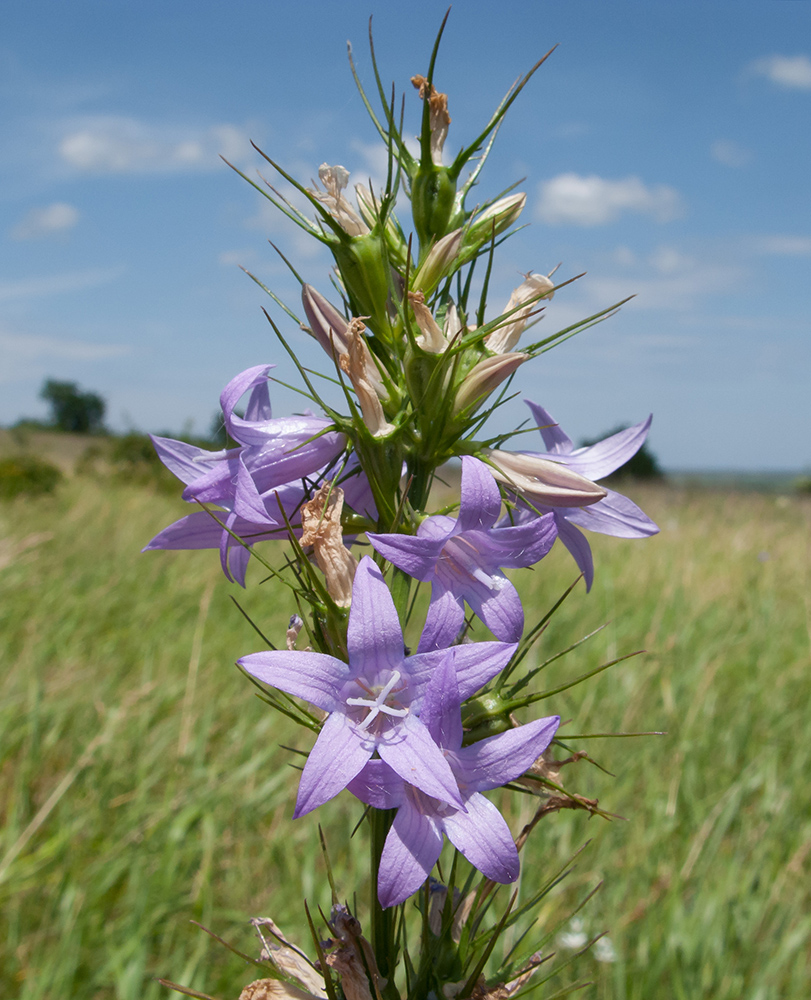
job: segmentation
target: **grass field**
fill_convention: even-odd
[[[151,1000],[168,994],[153,978],[164,975],[228,1000],[251,978],[250,970],[188,922],[195,919],[253,952],[248,916],[268,915],[305,942],[301,899],[328,907],[329,893],[318,851],[315,822],[290,820],[297,777],[283,744],[304,747],[308,741],[258,701],[232,661],[263,645],[228,597],[232,592],[270,637],[280,638],[291,610],[282,591],[267,584],[238,593],[222,577],[213,553],[138,553],[152,535],[186,508],[164,495],[84,477],[67,481],[55,497],[0,505],[0,732],[0,996],[25,1000]],[[810,500],[802,498],[648,488],[633,494],[664,530],[646,543],[593,537],[598,576],[590,596],[579,587],[556,615],[537,652],[543,659],[607,621],[611,624],[589,642],[547,667],[545,684],[552,688],[623,652],[648,651],[541,705],[569,721],[561,734],[663,729],[665,737],[573,740],[616,776],[609,777],[584,759],[564,769],[564,782],[626,820],[588,819],[584,813],[552,815],[536,830],[524,857],[521,890],[524,896],[588,840],[572,874],[547,900],[531,933],[540,938],[563,926],[547,945],[565,958],[578,933],[608,932],[614,955],[603,945],[560,972],[543,997],[577,979],[593,983],[580,994],[597,998],[753,1000],[807,997],[811,972],[811,717]],[[342,895],[365,899],[365,849],[347,843],[360,806],[346,794],[320,811]],[[575,577],[573,562],[557,547],[535,572],[517,576],[529,615],[542,613]],[[582,928],[566,922],[575,905],[601,880],[604,886],[581,912]],[[531,816],[532,804],[520,796],[510,815],[515,829]]]

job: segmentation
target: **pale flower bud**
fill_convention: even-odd
[[[340,356],[349,352],[348,322],[340,312],[322,295],[312,286],[305,283],[302,288],[302,302],[310,327],[310,331],[331,358],[338,360]],[[378,365],[366,343],[363,339],[361,345],[367,377],[379,398],[385,398],[387,394]]]
[[[465,243],[473,243],[480,244],[488,240],[494,235],[499,235],[516,222],[526,204],[526,193],[515,193],[497,201],[478,215],[468,228]]]
[[[553,297],[555,287],[551,280],[545,275],[531,273],[526,275],[524,282],[513,291],[505,311],[508,315],[504,325],[498,328],[485,339],[485,344],[490,351],[497,354],[508,352],[514,348],[532,313],[536,310],[541,299],[549,299]]]
[[[353,319],[349,324],[347,330],[347,353],[341,354],[339,358],[340,367],[349,376],[359,401],[365,425],[375,437],[385,436],[395,428],[386,419],[380,400],[380,396],[373,383],[374,374],[378,371],[371,358],[371,353],[363,337],[366,327],[360,319]]]
[[[341,524],[341,515],[344,499],[344,491],[326,482],[311,500],[302,504],[301,511],[302,534],[301,541],[302,546],[313,546],[316,561],[325,576],[327,591],[338,606],[347,607],[351,604],[352,585],[358,562],[343,543]]]
[[[424,261],[417,271],[411,283],[412,291],[423,291],[428,295],[451,270],[458,256],[463,234],[463,229],[456,229],[443,237],[433,244]]]
[[[451,120],[448,110],[448,94],[440,93],[421,75],[416,75],[410,79],[414,87],[418,89],[420,98],[429,101],[430,148],[432,161],[435,166],[442,166],[442,153]]]
[[[527,454],[488,449],[486,457],[491,466],[491,471],[495,478],[536,504],[554,507],[581,507],[596,503],[607,495],[604,489],[576,473],[564,464]]]
[[[447,348],[448,343],[442,330],[437,323],[429,309],[425,304],[424,293],[418,292],[408,292],[408,298],[414,313],[417,326],[421,332],[415,339],[418,345],[425,351],[431,353],[441,353]]]
[[[460,385],[454,405],[453,415],[455,416],[475,404],[473,412],[495,388],[516,371],[531,355],[515,352],[488,357],[478,362],[470,371]]]
[[[324,204],[329,212],[349,236],[359,236],[368,234],[370,230],[364,221],[344,196],[343,191],[347,187],[349,178],[349,171],[344,167],[340,165],[331,166],[324,162],[319,168],[318,174],[325,191],[321,191],[316,188],[308,189],[315,198]]]

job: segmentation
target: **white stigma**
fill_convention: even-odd
[[[375,698],[346,698],[347,705],[355,707],[365,707],[370,709],[369,713],[361,724],[357,727],[358,731],[365,731],[381,712],[387,715],[402,718],[408,714],[408,708],[394,708],[384,703],[401,678],[400,672],[395,670],[386,685],[380,691]]]

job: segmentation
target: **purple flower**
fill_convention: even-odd
[[[587,540],[578,527],[617,537],[632,538],[648,537],[658,532],[658,526],[624,495],[607,489],[605,498],[587,507],[569,508],[535,505],[539,512],[553,514],[559,538],[572,555],[585,578],[587,589],[591,588],[594,573],[592,553]],[[637,452],[644,442],[652,422],[652,415],[642,422],[592,445],[575,449],[573,443],[545,409],[526,399],[536,421],[547,449],[546,453],[530,453],[535,456],[564,464],[577,473],[593,481],[599,480],[620,468]],[[517,517],[520,523],[532,522],[534,512],[525,511]]]
[[[561,719],[557,716],[544,718],[462,748],[461,698],[451,662],[445,661],[439,666],[426,690],[421,718],[446,759],[457,782],[464,809],[430,796],[394,772],[384,760],[371,759],[347,787],[363,802],[377,809],[398,809],[380,859],[378,894],[382,907],[395,906],[416,891],[429,875],[440,854],[444,834],[483,875],[500,883],[514,882],[519,873],[519,858],[512,835],[498,809],[480,793],[499,787],[523,774],[550,744]]]
[[[524,616],[520,599],[515,588],[502,572],[503,567],[524,567],[537,563],[549,550],[557,537],[553,515],[532,519],[518,525],[494,527],[501,508],[501,498],[497,484],[485,464],[466,455],[462,460],[461,500],[458,518],[441,515],[426,518],[420,525],[416,536],[400,534],[368,534],[369,541],[385,558],[412,577],[432,584],[431,601],[420,650],[449,646],[457,637],[464,623],[464,605],[465,601],[496,637],[504,641],[518,641],[523,630]]]
[[[452,769],[419,716],[422,702],[431,677],[442,663],[449,664],[463,699],[469,697],[502,670],[515,650],[515,644],[485,642],[405,656],[401,626],[388,588],[370,556],[363,557],[355,574],[347,637],[349,664],[327,654],[282,650],[256,653],[239,659],[239,664],[251,675],[271,686],[308,701],[329,714],[304,767],[298,793],[295,816],[301,816],[332,798],[352,780],[375,753],[395,772],[431,798],[465,809]]]
[[[328,429],[331,421],[310,414],[278,419],[272,418],[267,377],[272,365],[260,365],[242,372],[229,382],[219,397],[227,431],[241,446],[213,453],[181,441],[157,437],[152,438],[161,461],[186,485],[184,500],[218,505],[217,520],[206,512],[197,512],[170,525],[149,542],[144,550],[219,548],[225,577],[243,585],[251,550],[232,536],[236,534],[249,546],[260,540],[286,537],[285,515],[293,525],[300,505],[311,496],[323,480],[339,474],[347,505],[359,513],[376,516],[369,485],[354,455],[342,467],[337,464],[346,446],[344,435]],[[244,418],[234,414],[235,406],[249,392]]]

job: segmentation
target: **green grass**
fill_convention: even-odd
[[[312,820],[291,821],[296,758],[279,745],[307,747],[308,737],[268,711],[232,662],[264,645],[228,598],[232,592],[272,639],[281,641],[291,608],[284,591],[270,583],[240,592],[223,580],[215,553],[138,553],[154,532],[188,509],[163,495],[81,477],[65,482],[57,496],[0,504],[0,820],[0,997],[146,1000],[167,995],[152,977],[167,976],[228,1000],[252,977],[244,965],[188,922],[195,919],[252,952],[247,916],[269,915],[304,943],[302,898],[327,908],[330,899]],[[811,968],[811,815],[807,785],[811,770],[809,560],[811,505],[808,499],[651,489],[634,495],[665,531],[646,543],[592,537],[598,573],[592,594],[575,589],[536,648],[542,660],[608,620],[608,628],[544,671],[544,685],[554,688],[604,661],[643,647],[648,651],[541,705],[569,721],[561,734],[662,729],[665,737],[572,741],[616,775],[610,778],[584,759],[563,769],[564,784],[628,820],[607,821],[572,813],[547,816],[526,845],[521,886],[523,896],[589,839],[573,873],[545,903],[532,934],[540,938],[562,923],[580,899],[602,879],[603,888],[580,913],[588,935],[608,931],[618,960],[609,964],[587,955],[549,984],[559,989],[576,978],[594,983],[582,995],[598,998],[707,997],[722,1000],[804,997]],[[342,895],[366,899],[365,848],[347,840],[361,810],[345,794],[320,812]],[[559,548],[535,571],[518,577],[530,619],[551,604],[574,576],[573,563]],[[514,795],[509,811],[515,830],[532,815],[533,801]]]

